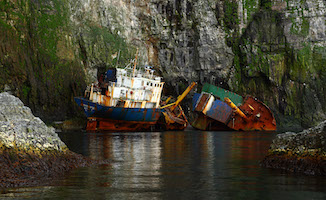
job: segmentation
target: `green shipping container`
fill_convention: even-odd
[[[202,92],[210,93],[216,97],[220,98],[221,101],[224,101],[224,98],[227,97],[236,105],[238,106],[242,105],[243,101],[243,97],[237,94],[224,89],[207,83],[205,83],[202,89]]]

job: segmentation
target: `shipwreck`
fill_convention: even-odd
[[[265,104],[256,98],[248,95],[244,98],[240,95],[216,86],[206,83],[203,87],[201,93],[195,93],[192,102],[193,120],[191,124],[194,128],[201,130],[216,131],[227,131],[231,130],[240,131],[276,131],[276,122],[272,112]]]

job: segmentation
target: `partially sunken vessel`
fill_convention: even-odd
[[[183,130],[188,126],[188,121],[180,105],[181,102],[196,84],[193,82],[177,99],[174,103],[168,104],[169,98],[166,102],[161,102],[161,97],[164,84],[159,76],[154,75],[154,70],[149,65],[139,69],[136,68],[136,59],[123,69],[117,68],[108,69],[105,74],[99,78],[98,83],[88,86],[83,97],[75,97],[76,102],[84,111],[87,117],[87,131],[142,131],[165,130]]]
[[[256,98],[248,95],[244,98],[237,94],[216,86],[206,83],[203,87],[201,93],[197,93],[193,96],[192,105],[193,117],[194,119],[191,124],[195,128],[200,130],[223,131],[233,130],[240,131],[276,131],[276,122],[272,112],[265,104]]]
[[[75,97],[76,103],[83,108],[88,120],[86,130],[91,131],[99,130],[122,131],[136,131],[153,129],[161,114],[160,103],[161,95],[164,83],[161,81],[161,77],[154,75],[154,70],[147,66],[142,69],[136,69],[136,60],[133,66],[130,64],[123,69],[117,68],[109,69],[101,79],[100,77],[98,84],[93,84],[86,89],[85,93],[85,97]]]

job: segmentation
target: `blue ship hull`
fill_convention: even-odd
[[[141,130],[152,129],[155,125],[161,114],[162,110],[158,108],[134,108],[114,107],[110,107],[101,105],[80,97],[74,97],[75,100],[78,106],[82,107],[85,113],[88,118],[87,130],[98,130],[121,131],[132,131]]]

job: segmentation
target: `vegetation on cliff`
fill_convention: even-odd
[[[39,1],[21,0],[17,1],[5,0],[0,2],[0,90],[3,90],[6,86],[10,88],[11,92],[20,97],[25,103],[31,107],[35,114],[45,119],[52,120],[65,117],[65,115],[74,113],[75,108],[67,105],[71,104],[72,98],[75,95],[80,94],[85,85],[85,74],[74,54],[74,50],[71,46],[71,35],[69,35],[69,29],[68,12],[65,6],[66,1],[61,1],[55,0],[50,4],[46,1]]]
[[[0,90],[9,90],[21,98],[37,115],[49,120],[62,119],[75,114],[77,109],[73,102],[73,96],[81,95],[87,82],[95,82],[97,73],[117,64],[116,53],[120,51],[119,66],[123,66],[135,53],[135,46],[140,47],[141,57],[149,64],[154,64],[167,81],[166,88],[177,93],[181,91],[192,81],[197,81],[200,85],[205,82],[224,87],[242,95],[250,94],[257,97],[268,105],[274,112],[279,128],[298,130],[325,119],[326,106],[325,87],[326,83],[325,16],[325,2],[310,0],[298,1],[290,0],[284,1],[272,0],[243,0],[217,1],[213,0],[161,1],[157,0],[139,1],[103,0],[95,1],[77,0],[79,1],[65,0],[36,1],[28,0],[2,0],[0,6]]]
[[[117,64],[117,59],[114,59],[110,56],[120,50],[120,65],[124,65],[134,52],[126,44],[124,40],[115,33],[90,21],[77,25],[70,20],[72,14],[69,6],[74,3],[67,0],[62,1],[58,0],[44,1],[20,0],[16,1],[10,0],[5,0],[0,2],[0,91],[8,90],[17,96],[32,109],[36,115],[47,121],[62,120],[66,118],[75,117],[78,109],[73,102],[73,97],[82,95],[88,81],[95,81],[87,79],[89,76],[88,68],[101,67],[105,70],[108,66]]]
[[[325,27],[324,23],[317,25],[312,20],[313,18],[326,20],[325,18],[316,14],[318,9],[313,2],[308,6],[304,4],[295,4],[290,0],[286,4],[282,4],[275,1],[266,1],[265,4],[260,4],[259,9],[251,15],[248,25],[238,37],[232,37],[233,44],[231,43],[234,54],[233,66],[235,70],[230,87],[240,94],[250,94],[259,98],[270,106],[275,114],[276,119],[278,123],[279,130],[301,130],[317,123],[325,119],[326,105],[325,87],[326,79],[326,48],[322,43],[326,38],[321,27]],[[312,33],[318,34],[317,38]]]

